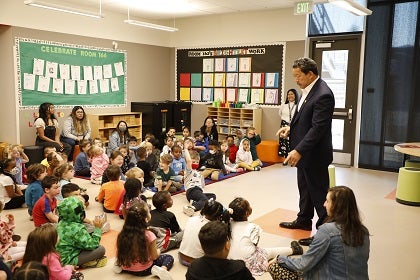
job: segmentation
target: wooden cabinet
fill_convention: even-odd
[[[92,138],[100,137],[106,144],[108,141],[110,136],[116,127],[119,121],[124,121],[127,123],[130,135],[135,136],[140,144],[142,140],[142,113],[124,113],[92,114],[88,115],[92,130],[91,135]]]
[[[262,109],[235,108],[215,107],[208,107],[208,115],[217,121],[218,130],[219,136],[219,140],[224,139],[227,135],[231,134],[236,135],[236,130],[241,129],[245,134],[245,130],[249,127],[255,127],[258,133],[261,134]]]

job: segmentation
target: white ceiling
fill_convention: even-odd
[[[130,16],[156,20],[161,20],[177,18],[202,16],[229,13],[265,10],[285,8],[292,7],[298,0],[39,0],[45,3],[49,3],[58,4],[63,6],[81,9],[87,9],[91,11],[98,12],[101,1],[102,9],[102,14],[117,13],[127,13],[128,7],[130,11]],[[318,0],[313,2],[320,2]]]

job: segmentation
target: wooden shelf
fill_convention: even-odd
[[[252,126],[256,128],[257,132],[261,134],[262,113],[262,109],[233,108],[229,108],[221,107],[220,108],[209,106],[207,110],[208,115],[217,121],[218,132],[219,134],[219,139],[224,139],[227,135],[232,134],[236,135],[236,130],[241,129],[244,133],[247,128]]]
[[[119,121],[124,121],[127,123],[130,135],[135,136],[140,144],[142,140],[142,113],[110,113],[106,114],[88,114],[89,121],[91,125],[92,132],[90,133],[92,138],[100,137],[104,142],[108,142],[110,136],[116,127]]]

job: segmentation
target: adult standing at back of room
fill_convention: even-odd
[[[215,121],[212,117],[208,116],[204,121],[203,125],[200,129],[201,133],[203,133],[204,137],[204,139],[206,139],[209,141],[214,140],[218,141],[218,135],[217,126]]]
[[[108,150],[108,154],[109,154],[118,149],[122,144],[128,145],[128,141],[130,136],[130,134],[128,130],[128,126],[126,122],[124,121],[119,121],[115,129],[109,137]]]
[[[298,100],[298,94],[296,89],[289,89],[284,103],[280,107],[278,113],[281,119],[280,127],[289,126],[296,111],[297,104]],[[290,145],[289,138],[285,138],[279,137],[279,148],[278,152],[279,156],[286,158],[290,150]]]
[[[60,138],[62,142],[69,144],[72,148],[71,152],[68,159],[69,161],[73,161],[72,155],[73,155],[75,145],[78,145],[80,141],[85,139],[89,140],[91,136],[91,129],[89,121],[85,113],[84,109],[80,106],[74,106],[69,116],[64,120],[63,127]]]
[[[57,152],[63,152],[69,157],[71,151],[71,147],[69,144],[60,141],[60,131],[58,122],[57,118],[54,113],[55,108],[53,104],[46,102],[39,105],[39,117],[35,120],[34,125],[37,135],[35,143],[36,145],[44,147],[49,146],[54,146]]]
[[[285,161],[293,167],[297,167],[297,178],[300,197],[299,202],[299,210],[296,220],[289,222],[283,222],[279,225],[284,228],[310,230],[312,229],[312,220],[314,216],[314,207],[319,218],[315,226],[319,227],[327,216],[326,210],[323,205],[327,193],[329,188],[329,181],[328,166],[332,161],[333,155],[331,125],[335,102],[333,93],[326,83],[319,76],[316,62],[309,58],[299,58],[293,64],[292,74],[297,84],[302,90],[302,95],[297,108],[297,112],[292,119],[290,126],[283,127],[278,130],[277,134],[284,138],[290,137],[291,150],[288,155]]]

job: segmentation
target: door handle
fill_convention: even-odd
[[[351,120],[353,119],[353,110],[351,107],[348,111],[348,119]]]

